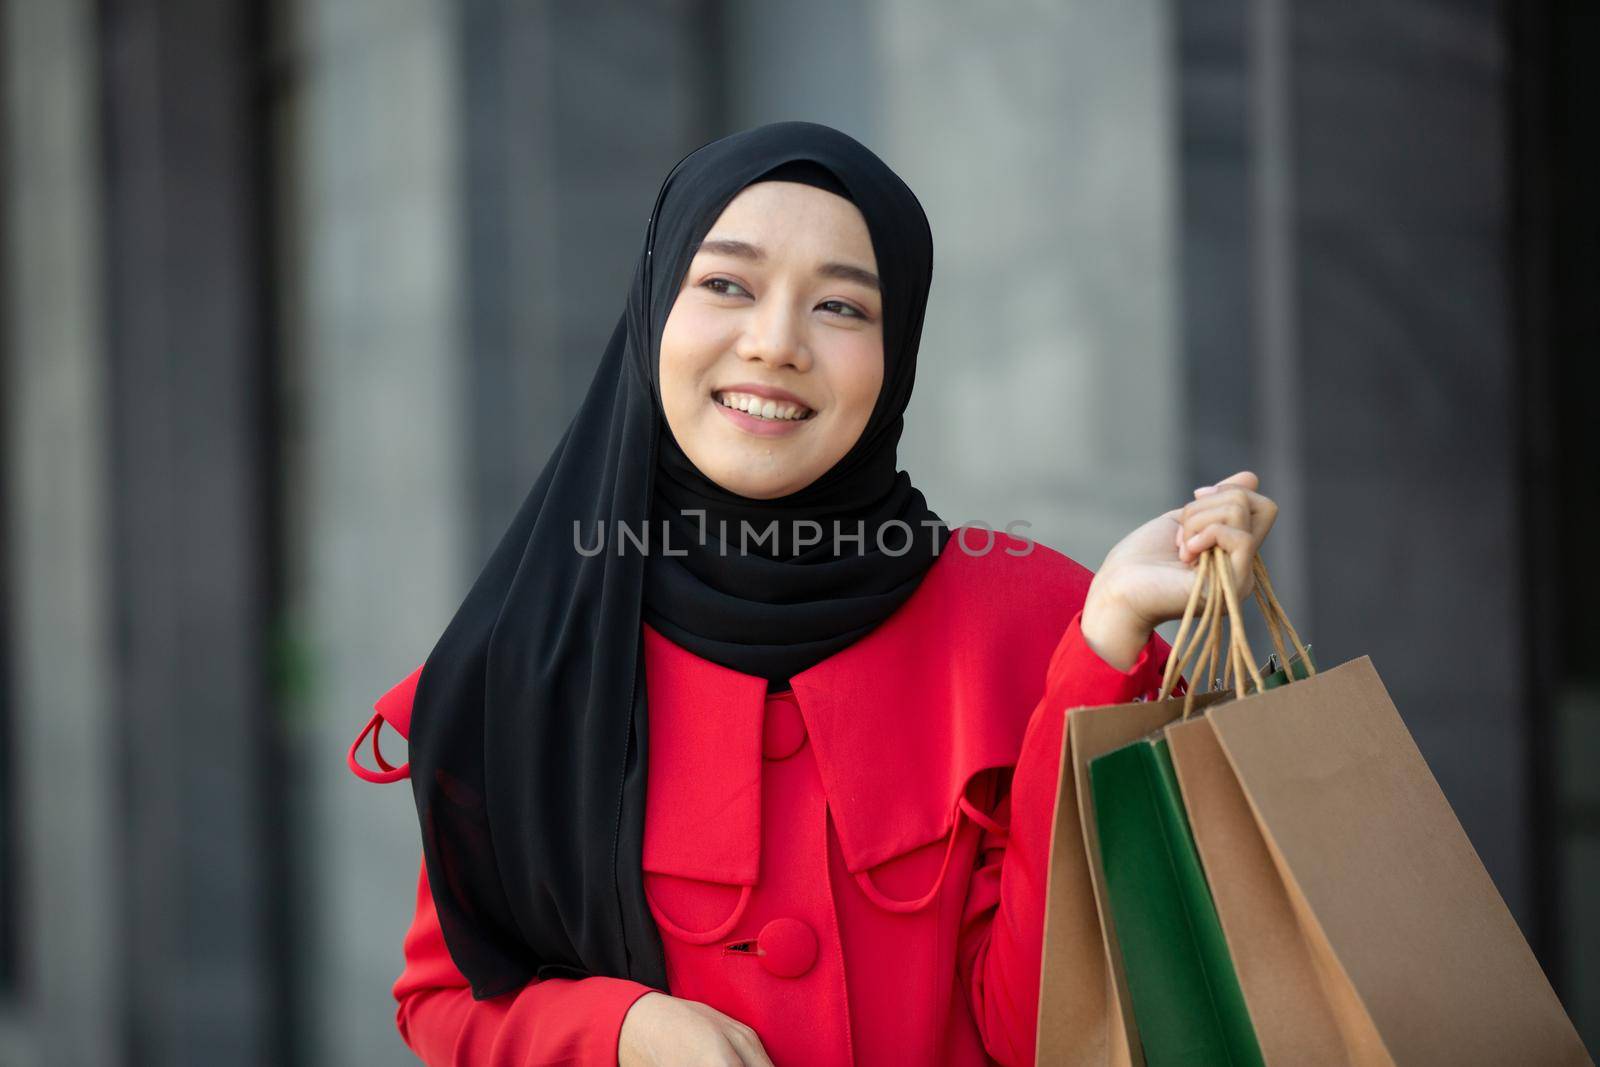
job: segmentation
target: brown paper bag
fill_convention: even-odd
[[[1144,1062],[1102,871],[1088,768],[1090,761],[1182,717],[1187,706],[1192,712],[1230,696],[1225,692],[1197,694],[1191,691],[1181,698],[1068,710],[1052,831],[1037,1032],[1036,1065],[1143,1067]],[[1178,653],[1193,615],[1202,583],[1198,579],[1170,658],[1173,681],[1183,665]],[[1211,598],[1200,627],[1215,636],[1220,615],[1220,598]],[[1202,655],[1201,664],[1209,671],[1215,662]]]
[[[1292,895],[1208,719],[1200,718],[1168,725],[1166,735],[1192,830],[1264,1060],[1269,1065],[1394,1067],[1371,1021],[1311,923],[1301,923],[1305,902]]]
[[[1143,1065],[1119,948],[1105,889],[1087,767],[1091,759],[1129,743],[1183,715],[1184,698],[1071,710],[1063,739],[1062,776],[1056,801],[1048,882],[1041,979],[1037,1065]],[[1199,707],[1227,696],[1224,692],[1195,695]]]
[[[1205,717],[1239,785],[1296,918],[1350,1062],[1410,1064],[1592,1064],[1578,1035],[1406,728],[1372,663],[1365,656],[1304,680],[1213,707]],[[1246,936],[1237,948],[1226,917],[1223,925],[1233,955],[1259,958],[1261,943]],[[1215,893],[1233,877],[1227,863],[1214,864],[1201,853]],[[1326,1028],[1289,1033],[1293,1055],[1281,1062],[1311,1062],[1298,1045]]]
[[[1225,596],[1207,598],[1201,676],[1211,678],[1220,630],[1215,605],[1227,602],[1233,639],[1226,665],[1237,668],[1235,700],[1227,692],[1069,712],[1054,826],[1040,1003],[1038,1064],[1143,1064],[1114,930],[1104,899],[1086,767],[1090,759],[1164,727],[1196,839],[1264,1055],[1272,1064],[1592,1064],[1570,1021],[1419,752],[1367,656],[1263,692],[1221,550],[1200,571],[1174,647],[1164,693],[1189,660],[1183,649],[1198,593],[1212,575]],[[1280,654],[1287,661],[1278,622],[1300,643],[1256,560],[1257,594]]]

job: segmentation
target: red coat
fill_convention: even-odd
[[[662,932],[672,995],[704,1002],[755,1029],[776,1065],[1033,1064],[1049,847],[1066,708],[1129,701],[1157,690],[1168,646],[1154,635],[1130,671],[1116,671],[1086,646],[1078,626],[1091,572],[1051,548],[1000,536],[983,556],[984,532],[972,530],[969,554],[953,540],[900,610],[861,640],[792,678],[792,690],[768,695],[765,681],[703,660],[644,625],[651,736],[643,861],[648,899]],[[446,950],[423,870],[419,873],[414,920],[404,939],[405,969],[393,986],[399,1032],[425,1063],[436,1065],[615,1064],[622,1017],[648,987],[622,978],[548,979],[484,1002],[476,1001]],[[379,700],[370,730],[382,719],[405,734],[417,671]],[[380,776],[358,768],[363,777],[394,781],[403,766]]]

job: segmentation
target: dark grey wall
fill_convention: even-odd
[[[1592,1049],[1600,1049],[1600,917],[1594,889],[1600,878],[1600,722],[1600,618],[1592,608],[1600,598],[1600,571],[1592,565],[1595,528],[1600,524],[1600,439],[1594,432],[1593,399],[1600,390],[1600,305],[1600,209],[1592,193],[1600,181],[1600,131],[1591,114],[1600,84],[1593,58],[1600,46],[1600,8],[1583,0],[1559,0],[1555,3],[1518,5],[1511,12],[1517,79],[1515,164],[1517,212],[1518,338],[1528,358],[1521,361],[1527,495],[1524,571],[1533,612],[1525,640],[1530,666],[1529,691],[1535,714],[1529,721],[1539,815],[1532,837],[1547,912],[1545,954],[1553,979]]]
[[[108,362],[110,369],[113,546],[123,870],[121,927],[127,950],[124,984],[133,1061],[154,1064],[265,1064],[277,1060],[269,945],[275,943],[263,838],[270,729],[264,668],[266,505],[270,492],[262,456],[262,255],[257,223],[261,169],[253,110],[257,68],[249,0],[132,0],[103,6],[100,28]]]
[[[464,364],[474,520],[467,564],[474,574],[507,526],[587,390],[596,360],[617,321],[659,183],[679,157],[724,132],[717,108],[723,65],[707,59],[721,38],[721,4],[713,0],[637,5],[571,5],[520,0],[471,0],[460,7],[464,335],[469,357]]]
[[[1514,913],[1532,930],[1524,651],[1517,635],[1527,616],[1520,560],[1519,392],[1511,326],[1510,207],[1507,183],[1509,69],[1505,29],[1496,3],[1404,4],[1296,7],[1294,30],[1300,322],[1311,553],[1318,561],[1316,626],[1329,634],[1328,652],[1351,654],[1370,649],[1422,749]]]
[[[1522,579],[1518,363],[1511,323],[1508,41],[1499,6],[1489,2],[1326,4],[1288,0],[1180,5],[1179,56],[1183,82],[1185,346],[1190,385],[1194,475],[1254,465],[1297,510],[1298,523],[1266,553],[1275,570],[1285,561],[1285,604],[1328,664],[1369,653],[1511,910],[1535,940],[1526,687],[1521,635],[1526,613]]]

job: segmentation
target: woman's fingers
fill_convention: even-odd
[[[773,1067],[773,1062],[760,1041],[753,1038],[734,1037],[729,1039],[733,1045],[734,1051],[738,1051],[739,1057],[744,1063],[744,1067]]]
[[[1273,500],[1252,490],[1235,487],[1218,490],[1199,498],[1182,508],[1178,521],[1183,530],[1184,539],[1191,537],[1212,523],[1219,522],[1250,530],[1259,540],[1263,540],[1277,518],[1278,506]]]
[[[1208,527],[1217,524],[1234,526],[1243,529],[1252,529],[1252,517],[1248,504],[1242,500],[1229,499],[1214,506],[1194,511],[1180,520],[1186,541]]]
[[[1174,538],[1179,560],[1191,564],[1200,554],[1220,545],[1229,557],[1234,587],[1241,598],[1252,593],[1254,578],[1252,560],[1275,522],[1279,510],[1276,502],[1258,492],[1259,480],[1253,471],[1241,471],[1215,485],[1196,489],[1194,500],[1178,510]]]
[[[1178,558],[1184,562],[1190,562],[1198,553],[1197,545],[1200,535],[1214,526],[1227,526],[1247,530],[1251,528],[1251,518],[1245,506],[1237,502],[1197,512],[1180,520],[1177,532]]]
[[[1241,487],[1236,486],[1220,488],[1200,496],[1179,510],[1185,517],[1210,508],[1237,504],[1241,504],[1251,512],[1266,515],[1274,515],[1277,510],[1276,502],[1259,492]]]
[[[1195,490],[1194,494],[1197,498],[1222,488],[1236,486],[1254,491],[1260,488],[1259,478],[1254,472],[1246,470],[1237,473],[1213,485],[1200,487]]]
[[[1196,557],[1216,546],[1221,546],[1228,556],[1233,579],[1233,586],[1241,600],[1252,593],[1254,577],[1252,559],[1257,549],[1258,542],[1250,531],[1231,526],[1213,525],[1185,542],[1185,549],[1191,557]]]
[[[1255,537],[1258,543],[1263,541],[1275,521],[1276,512],[1252,512],[1242,505],[1231,504],[1198,512],[1179,521],[1178,534],[1180,542],[1189,540],[1211,525],[1225,525],[1247,530]]]
[[[730,1020],[733,1024],[727,1036],[742,1060],[745,1067],[774,1067],[761,1042],[757,1033],[751,1028],[734,1020]]]

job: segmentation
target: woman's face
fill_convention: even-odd
[[[851,201],[807,184],[764,180],[744,188],[727,206],[693,258],[664,328],[660,346],[660,378],[665,417],[680,448],[704,475],[731,492],[757,500],[791,494],[816,480],[850,450],[866,426],[883,382],[884,362],[881,298],[874,252],[864,217]]]

